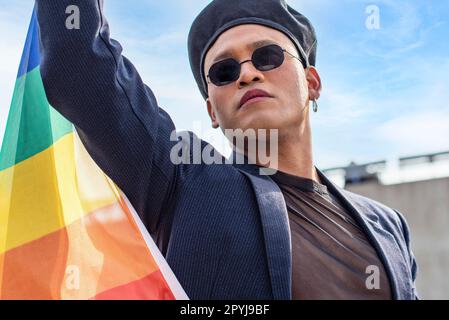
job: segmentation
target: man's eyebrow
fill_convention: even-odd
[[[245,46],[249,49],[254,50],[261,47],[268,45],[276,44],[276,42],[272,40],[260,40],[258,41],[250,43],[249,43]],[[232,54],[232,50],[227,50],[217,55],[214,60],[213,63],[220,61],[231,56]]]

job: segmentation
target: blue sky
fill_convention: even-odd
[[[362,163],[424,153],[449,151],[449,0],[416,1],[391,0],[375,1],[353,0],[289,0],[289,4],[309,18],[315,26],[318,36],[318,50],[317,67],[323,83],[323,90],[318,113],[312,115],[315,163],[321,168],[346,165],[351,161]],[[153,89],[160,104],[171,116],[179,130],[192,130],[224,152],[221,133],[211,129],[204,102],[193,79],[187,57],[187,35],[193,19],[209,1],[199,0],[131,1],[105,0],[106,13],[111,26],[112,34],[124,47],[124,53],[136,66],[145,82]],[[14,83],[33,3],[28,0],[0,1],[0,141],[3,136]],[[374,4],[380,9],[380,29],[370,30],[364,25],[368,15],[365,8]]]

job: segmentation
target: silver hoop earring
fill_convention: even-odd
[[[318,105],[316,99],[314,99],[313,101],[312,99],[313,105],[313,110],[316,114],[318,111]]]

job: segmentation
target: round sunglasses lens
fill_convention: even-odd
[[[256,68],[262,71],[266,71],[271,70],[277,68],[283,64],[284,58],[284,52],[282,48],[277,45],[270,45],[258,49],[254,51],[253,56],[253,62]]]
[[[209,72],[209,77],[212,83],[218,86],[222,86],[228,84],[237,80],[240,74],[240,66],[238,62],[232,59],[228,59],[217,63],[212,66]]]

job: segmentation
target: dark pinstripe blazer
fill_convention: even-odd
[[[152,91],[142,81],[135,68],[121,53],[121,45],[110,38],[108,25],[102,13],[102,0],[61,0],[55,1],[37,0],[37,12],[41,35],[41,72],[49,103],[75,125],[82,140],[92,157],[103,170],[126,194],[162,251],[181,284],[191,299],[291,299],[291,241],[286,207],[281,191],[269,176],[260,175],[255,165],[211,165],[173,164],[170,160],[170,152],[177,141],[171,141],[170,135],[175,128],[168,114],[160,108]],[[363,229],[385,265],[395,299],[413,299],[417,296],[414,284],[417,268],[410,246],[409,229],[401,214],[377,202],[338,188],[319,171],[320,177],[328,187],[348,208]],[[74,4],[80,8],[82,27],[78,30],[65,29],[65,7]],[[208,145],[205,141],[201,141],[202,149]],[[192,133],[189,139],[197,139]]]

